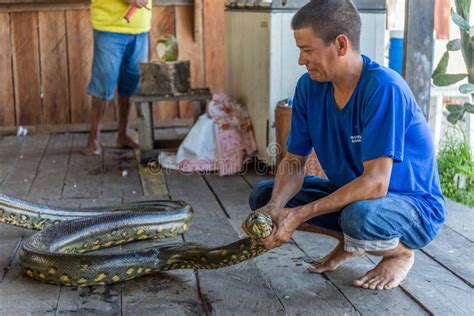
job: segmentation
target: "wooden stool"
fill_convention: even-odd
[[[146,164],[150,159],[158,157],[159,152],[158,148],[164,148],[159,144],[159,140],[155,141],[154,132],[153,107],[153,102],[168,101],[191,100],[194,123],[200,115],[206,112],[207,102],[212,99],[212,94],[208,88],[203,88],[201,89],[192,89],[187,93],[171,95],[145,95],[135,94],[131,97],[131,101],[135,104],[139,121],[139,135],[140,157],[140,162]]]

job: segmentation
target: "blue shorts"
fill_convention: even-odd
[[[127,34],[110,32],[106,32],[94,30],[94,52],[91,79],[87,89],[88,94],[104,100],[110,100],[114,97],[116,85],[118,88],[118,94],[124,96],[131,96],[139,87],[139,63],[148,61],[148,33],[134,34]]]
[[[384,198],[360,201],[349,204],[340,211],[311,218],[307,223],[342,233],[344,234],[345,250],[350,252],[363,251],[379,251],[392,249],[398,246],[399,242],[412,249],[418,249],[427,245],[432,239],[424,226],[420,210],[409,200],[398,194],[389,193]],[[286,206],[292,208],[313,202],[330,194],[336,190],[328,180],[311,176],[307,176],[304,181],[302,189]],[[274,180],[270,179],[258,183],[251,192],[249,202],[251,209],[255,210],[264,206],[269,202],[273,188]]]

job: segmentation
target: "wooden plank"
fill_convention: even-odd
[[[6,13],[0,13],[0,43],[2,43],[2,48],[0,51],[0,69],[3,69],[0,73],[0,103],[2,106],[0,110],[0,125],[7,126],[15,125],[15,114],[14,93],[13,84],[12,61],[12,49],[10,39],[11,34],[10,29],[10,16]]]
[[[225,68],[225,57],[224,32],[224,20],[225,0],[199,0],[202,1],[204,6],[203,10],[204,32],[204,51],[205,67],[206,85],[217,91],[224,89],[225,75],[224,66]]]
[[[150,60],[153,60],[157,58],[155,47],[157,40],[162,36],[167,34],[176,35],[175,24],[175,9],[173,5],[168,7],[153,7],[153,15],[152,26],[150,31],[149,56]],[[153,115],[156,120],[171,120],[178,117],[177,101],[167,101],[165,102],[155,102],[153,109]]]
[[[284,307],[286,313],[291,315],[308,313],[308,311],[316,311],[320,314],[358,314],[347,299],[341,294],[337,288],[322,275],[307,273],[301,259],[305,254],[292,243],[288,243],[256,259],[255,261],[272,288],[276,293]],[[249,185],[239,176],[220,177],[215,175],[209,175],[205,177],[213,192],[220,201],[226,212],[230,217],[234,227],[237,231],[241,232],[240,225],[247,217],[250,211],[248,204],[248,195],[251,189]]]
[[[67,133],[69,132],[74,133],[89,132],[90,128],[90,123],[77,123],[75,124],[42,125],[26,126],[23,127],[27,128],[29,135],[33,134],[44,133],[50,134],[51,133]],[[174,120],[154,121],[154,127],[157,128],[190,127],[193,123],[192,119],[178,119]],[[0,127],[0,135],[16,135],[18,127]],[[103,124],[102,132],[117,131],[117,124],[108,122]],[[138,128],[139,124],[133,121],[129,123],[129,128],[134,129]]]
[[[253,261],[238,266],[224,268],[216,270],[205,270],[197,272],[201,297],[205,300],[206,312],[213,315],[230,314],[280,314],[284,311],[281,304]],[[183,175],[176,172],[170,172],[166,177],[167,182],[171,197],[175,200],[181,199],[187,201],[193,208],[195,212],[194,219],[190,229],[185,235],[186,241],[197,242],[214,246],[225,244],[236,240],[238,236],[227,219],[219,205],[201,177],[196,175]]]
[[[435,260],[440,263],[465,282],[472,287],[474,287],[474,243],[450,228],[445,226],[446,227],[442,227],[434,241],[424,248],[423,251]]]
[[[474,242],[474,214],[473,209],[461,204],[447,199],[446,203],[448,211],[448,215],[446,225],[472,242]]]
[[[33,182],[30,192],[30,197],[36,197],[46,199],[59,200],[61,197],[63,186],[68,164],[69,156],[71,150],[73,138],[73,134],[59,134],[55,135],[51,135],[47,148],[39,166],[38,172]]]
[[[24,137],[8,136],[4,137],[0,143],[0,187],[7,176],[12,170],[16,160],[19,159],[19,152],[22,146],[23,141]]]
[[[415,263],[406,280],[400,286],[406,291],[434,315],[472,315],[474,312],[474,289],[465,283],[443,267],[422,252],[417,251]]]
[[[352,281],[364,274],[375,266],[373,262],[367,257],[363,256],[354,259],[341,265],[337,270],[325,273],[324,274],[341,292],[352,304],[356,310],[362,314],[375,315],[402,315],[407,314],[428,315],[429,313],[399,287],[388,291],[375,291],[353,287]],[[303,251],[311,257],[322,257],[329,253],[331,249],[335,247],[337,243],[335,239],[322,235],[298,231],[293,235],[293,239]]]
[[[49,139],[49,135],[35,135],[26,137],[18,154],[19,156],[11,162],[12,166],[10,171],[4,180],[0,188],[0,192],[20,198],[26,198],[36,175],[39,165],[45,151]]]
[[[434,46],[433,32],[434,24],[434,4],[435,0],[406,0],[405,19],[404,50],[403,59],[404,57],[403,76],[411,89],[419,106],[420,106],[427,120],[430,116],[429,110],[430,106],[430,101],[431,81]],[[419,21],[424,21],[420,25]]]
[[[42,91],[42,117],[41,122],[47,124],[70,123],[69,95],[69,83],[66,31],[65,11],[44,11],[38,13],[39,36]]]
[[[138,168],[134,153],[132,150],[128,150],[109,148],[104,148],[104,159],[103,166],[104,170],[102,190],[102,196],[106,198],[114,197],[121,198],[137,196],[142,196],[143,194],[138,173]]]
[[[90,79],[92,63],[92,31],[89,26],[90,24],[90,15],[89,10],[66,11],[67,41],[67,52],[69,64],[68,64],[70,76],[69,77],[70,101],[71,123],[80,123],[89,122],[90,118],[91,97],[87,94],[86,89]]]
[[[176,7],[176,34],[178,41],[180,44],[180,60],[190,60],[191,66],[191,87],[203,87],[205,83],[204,73],[205,69],[204,64],[203,35],[198,33],[196,37],[195,29],[195,25],[202,26],[202,6],[196,8],[197,12],[195,13],[193,7]],[[179,118],[192,118],[192,106],[191,102],[180,102],[179,107]],[[200,5],[198,1],[196,5]],[[197,17],[198,21],[194,21]]]
[[[101,195],[103,174],[102,165],[102,156],[84,156],[79,151],[87,141],[87,135],[83,134],[75,134],[74,137],[69,164],[65,179],[65,183],[63,191],[62,198],[99,198]]]
[[[39,55],[38,30],[38,22],[36,13],[20,13],[11,13],[12,38],[13,48],[13,68],[15,93],[16,119],[17,123],[22,125],[37,124],[41,122],[40,72]]]

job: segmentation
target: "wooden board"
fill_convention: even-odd
[[[49,140],[49,135],[35,135],[26,137],[22,143],[22,147],[17,156],[11,164],[11,170],[5,178],[1,187],[1,192],[10,195],[21,198],[26,198],[29,192],[34,179],[35,179],[38,168]]]
[[[11,13],[12,41],[13,47],[13,67],[15,94],[16,120],[19,125],[37,124],[41,122],[40,71],[38,33],[38,21],[37,13],[21,12],[16,13]]]
[[[43,11],[38,13],[40,57],[40,62],[42,90],[42,117],[41,122],[44,124],[57,124],[70,121],[69,92],[69,79],[68,66],[67,45],[65,11]]]
[[[204,31],[204,49],[205,67],[206,85],[216,91],[224,89],[224,81],[225,73],[224,69],[225,65],[224,25],[224,18],[225,0],[201,0],[204,5],[203,11]]]
[[[10,39],[10,15],[5,13],[0,13],[0,43],[2,43],[0,51],[0,69],[3,69],[0,73],[0,104],[2,105],[0,111],[0,126],[11,126],[15,125],[15,114],[14,93],[13,84],[12,61],[12,51]]]
[[[216,315],[227,314],[275,314],[283,312],[283,307],[256,266],[252,261],[237,266],[213,270],[203,270],[197,272],[202,299],[205,303],[207,313]],[[206,184],[200,176],[183,175],[171,171],[166,178],[170,194],[173,200],[181,199],[187,201],[193,207],[195,214],[189,232],[185,234],[186,241],[198,242],[212,246],[222,245],[236,240],[239,236],[232,228],[225,215]]]
[[[149,59],[153,60],[157,58],[155,47],[157,40],[162,36],[168,34],[176,36],[175,22],[176,24],[175,15],[175,6],[170,6],[166,7],[153,7],[153,17],[149,40]],[[154,118],[157,120],[171,120],[178,117],[178,103],[175,101],[168,101],[166,102],[155,102],[153,109]]]
[[[67,49],[69,73],[70,102],[71,122],[78,123],[89,122],[90,118],[91,97],[87,94],[86,89],[89,82],[92,64],[92,31],[89,26],[90,24],[90,14],[88,10],[81,10],[77,11],[66,11],[67,43]]]
[[[63,198],[99,198],[101,195],[103,174],[102,165],[102,156],[91,156],[85,157],[78,151],[85,146],[87,139],[87,135],[83,134],[75,134],[71,151],[68,169],[66,174],[62,197]]]
[[[73,139],[73,134],[58,134],[51,136],[44,155],[41,160],[36,176],[33,181],[29,196],[44,199],[58,200],[61,198],[64,181],[68,165],[69,157]]]
[[[317,311],[321,314],[349,315],[357,313],[348,300],[341,294],[337,288],[322,275],[307,273],[301,258],[306,255],[292,243],[288,243],[254,260],[283,305],[287,314],[304,314],[310,311]],[[213,192],[218,198],[232,222],[235,229],[243,234],[240,225],[247,217],[250,211],[247,198],[252,188],[239,176],[222,177],[211,175],[205,177]]]
[[[472,242],[474,242],[474,226],[471,224],[474,223],[474,214],[473,209],[461,204],[447,199],[446,204],[448,211],[448,215],[446,225]]]
[[[201,14],[195,13],[193,7],[183,6],[181,7],[176,7],[176,34],[180,47],[180,60],[190,60],[191,64],[191,88],[201,87],[205,86],[204,69],[203,42],[202,33],[195,34],[195,26],[202,28],[202,21]],[[179,118],[192,118],[192,104],[188,101],[182,101],[179,105]],[[194,21],[197,16],[198,21]]]
[[[21,148],[24,138],[22,137],[11,136],[7,136],[2,139],[0,143],[0,188],[2,188],[3,182],[4,180],[11,171],[14,165],[14,163],[19,157],[19,152]]]

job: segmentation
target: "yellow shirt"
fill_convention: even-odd
[[[151,26],[151,11],[144,8],[137,8],[137,9],[131,18],[129,23],[124,19],[124,15],[128,10],[130,5],[126,2],[122,0],[91,0],[91,16],[92,26],[94,30],[120,33],[133,34],[137,34],[149,31]],[[152,0],[149,0],[147,7],[152,8]]]

